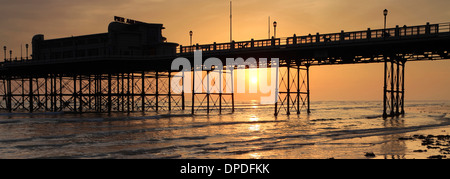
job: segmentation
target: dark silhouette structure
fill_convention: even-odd
[[[203,60],[212,57],[219,58],[225,64],[225,58],[280,58],[279,68],[286,68],[278,73],[278,86],[279,93],[273,114],[294,112],[299,114],[303,111],[310,112],[309,70],[311,66],[365,63],[384,63],[384,90],[383,117],[396,116],[404,113],[404,95],[405,63],[409,61],[449,59],[450,45],[450,23],[420,25],[360,31],[310,35],[268,39],[226,43],[217,43],[201,45],[179,46],[175,43],[167,43],[161,32],[163,28],[162,24],[150,24],[115,16],[115,21],[110,24],[107,33],[57,39],[45,40],[43,35],[34,35],[32,43],[32,58],[15,60],[7,59],[0,65],[0,107],[8,112],[19,111],[33,112],[38,111],[103,112],[120,112],[174,110],[185,110],[185,93],[174,94],[171,89],[171,80],[175,71],[171,70],[171,61],[178,57],[188,58],[193,64],[195,50],[203,50]],[[195,113],[200,109],[205,109],[208,113],[213,110],[230,109],[234,112],[234,93],[220,91],[216,93],[204,92],[192,94],[191,112]],[[201,65],[193,68],[202,69]],[[231,107],[225,109],[223,105]]]

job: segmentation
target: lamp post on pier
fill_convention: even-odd
[[[7,47],[5,46],[3,47],[4,51],[4,60],[5,62],[7,57],[6,54]]]
[[[384,24],[383,37],[387,36],[386,35],[386,18],[388,14],[388,10],[386,9],[383,10],[384,20]]]
[[[386,10],[385,8],[383,12],[384,18],[384,29],[386,29],[386,19],[388,12],[387,8]]]
[[[193,31],[191,31],[189,32],[190,38],[190,46],[192,46],[192,41]]]
[[[273,22],[274,30],[274,38],[276,38],[276,32],[277,22],[275,21]]]
[[[27,44],[25,45],[26,49],[26,60],[28,60],[28,52],[29,44]]]

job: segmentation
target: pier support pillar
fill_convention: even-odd
[[[141,76],[141,111],[144,112],[146,111],[146,102],[145,97],[146,99],[146,93],[145,78],[145,73],[146,72],[142,71]]]
[[[158,70],[156,70],[155,77],[155,83],[156,81],[155,87],[156,91],[155,92],[155,102],[156,112],[158,112],[159,108],[159,74]]]
[[[107,79],[108,77],[107,81],[108,79],[108,98],[107,106],[108,110],[107,108],[108,113],[111,113],[112,109],[112,76],[109,72]]]
[[[7,81],[6,88],[7,88],[6,92],[7,96],[6,100],[6,104],[8,112],[11,113],[12,111],[12,100],[11,85],[11,77],[9,76],[7,77]]]
[[[389,60],[385,55],[384,62],[384,76],[383,99],[383,118],[398,116],[404,113],[404,72],[405,67],[406,59],[400,56],[389,56]]]
[[[275,90],[279,92],[275,100],[275,111],[274,115],[277,116],[284,109],[287,115],[291,115],[291,111],[296,111],[297,114],[300,114],[302,110],[306,110],[309,115],[310,111],[310,101],[309,78],[309,73],[310,63],[303,63],[299,60],[294,61],[286,61],[285,66],[285,70],[279,70],[276,77],[276,80],[278,84]]]
[[[83,80],[82,75],[79,75],[79,90],[78,94],[79,100],[79,110],[78,110],[81,114],[83,111],[83,87],[84,89],[83,84]]]
[[[32,113],[34,109],[34,105],[33,107],[34,103],[33,98],[34,98],[33,89],[33,77],[30,77],[29,80],[29,112]]]
[[[234,111],[234,70],[235,70],[234,66],[227,66],[224,70],[224,66],[216,66],[213,68],[211,68],[195,71],[192,74],[192,101],[191,112],[193,114],[202,109],[207,115],[216,111],[221,114],[226,110],[231,110],[232,114]]]
[[[77,75],[74,75],[73,78],[73,108],[74,112],[77,112],[77,100],[78,96],[77,89]],[[80,87],[81,89],[81,86]]]

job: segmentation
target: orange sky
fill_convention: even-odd
[[[45,34],[46,39],[106,32],[109,23],[115,15],[134,19],[146,22],[163,23],[166,28],[163,33],[169,42],[176,42],[183,45],[189,45],[189,30],[194,31],[194,43],[200,43],[225,42],[229,41],[229,0],[134,0],[128,1],[120,0],[80,0],[76,1],[48,0],[15,0],[0,3],[0,46],[6,46],[13,51],[13,56],[20,56],[20,44],[30,43],[32,36],[39,33]],[[383,24],[382,10],[386,8],[389,12],[388,19],[388,28],[397,25],[420,25],[428,22],[433,23],[450,22],[450,1],[446,0],[298,0],[233,0],[233,39],[238,41],[267,38],[268,34],[268,16],[274,21],[278,22],[277,37],[292,36],[294,33],[298,35],[339,32],[341,30],[349,31],[382,28]],[[311,68],[311,100],[382,100],[383,70],[382,64],[324,66]],[[406,100],[423,99],[441,99],[450,100],[450,60],[444,61],[411,62],[406,64]],[[4,51],[0,51],[2,58]]]

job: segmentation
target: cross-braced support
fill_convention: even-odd
[[[5,79],[6,78],[2,78],[0,81],[0,96],[1,94],[0,103],[0,110],[6,110],[7,108],[7,102],[8,104],[7,97],[7,83]]]
[[[173,94],[171,87],[171,81],[173,76],[170,70],[163,72],[120,73],[92,74],[49,74],[41,76],[26,75],[22,76],[5,76],[0,78],[0,109],[10,112],[15,112],[19,111],[24,112],[57,112],[61,111],[70,112],[116,112],[156,111],[160,110],[164,111],[181,110],[185,109],[184,102],[184,92],[181,94]]]
[[[275,107],[275,111],[274,115],[277,116],[281,111],[283,108],[287,115],[290,115],[292,111],[300,114],[302,110],[306,110],[309,115],[310,111],[310,101],[309,78],[309,72],[310,64],[308,63],[301,64],[301,61],[295,61],[285,60],[284,70],[283,67],[277,74],[277,81],[278,85],[276,90],[278,91],[278,95],[276,97]]]
[[[203,71],[194,71],[192,74],[192,94],[191,109],[191,113],[194,114],[201,110],[206,110],[207,115],[214,110],[216,110],[221,114],[224,109],[231,109],[231,112],[234,112],[234,75],[233,77],[234,69],[233,67],[231,70],[223,70],[223,68],[218,68],[214,70],[210,69]],[[200,80],[200,82],[197,81]]]
[[[390,56],[389,59],[385,56],[384,69],[384,86],[383,90],[384,94],[383,101],[383,118],[398,116],[405,113],[404,108],[404,78],[405,74],[404,71],[405,67],[406,59],[401,56]]]

